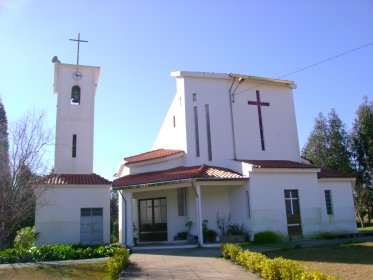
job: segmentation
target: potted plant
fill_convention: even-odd
[[[188,221],[185,225],[186,229],[187,227],[188,237],[188,241],[190,242],[194,242],[195,238],[194,237],[191,233],[191,229],[193,225],[193,222],[192,221]]]

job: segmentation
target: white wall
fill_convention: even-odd
[[[36,229],[40,234],[36,244],[76,244],[80,243],[80,208],[103,208],[103,239],[104,243],[110,243],[110,185],[105,186],[103,185],[95,186],[72,185],[67,187],[57,186],[54,187],[50,186],[44,191],[41,197],[37,200],[38,205],[48,204],[40,209],[36,208],[35,223]]]
[[[321,179],[319,182],[319,191],[320,195],[321,215],[322,222],[321,231],[332,232],[356,232],[357,230],[355,216],[355,212],[353,199],[352,186],[353,182],[346,180]],[[324,190],[331,190],[333,213],[332,215],[328,215],[326,210],[325,195]]]

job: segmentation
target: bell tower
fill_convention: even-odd
[[[93,173],[93,148],[94,126],[94,100],[100,72],[100,67],[73,65],[69,64],[55,63],[54,68],[54,91],[57,96],[56,138],[54,172],[58,174],[89,174]]]

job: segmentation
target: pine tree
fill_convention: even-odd
[[[3,104],[1,100],[0,101],[0,182],[7,178],[9,178],[9,151],[8,132],[8,125],[6,113]],[[2,181],[2,188],[4,183]]]
[[[306,158],[311,160],[315,164],[321,165],[323,167],[339,171],[346,172],[352,171],[351,164],[351,154],[349,150],[349,136],[343,123],[338,116],[335,110],[333,108],[328,115],[328,119],[325,118],[321,112],[315,120],[315,126],[308,139],[308,141],[302,151],[302,155]]]

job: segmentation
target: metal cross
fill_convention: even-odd
[[[261,103],[259,90],[257,90],[256,93],[256,101],[248,101],[248,104],[251,105],[257,105],[258,114],[259,122],[260,133],[261,141],[261,145],[263,152],[265,149],[264,136],[263,131],[262,114],[261,110],[261,106],[270,106],[270,103],[268,102],[262,102]]]
[[[82,40],[80,40],[80,33],[78,33],[78,39],[69,39],[70,41],[74,41],[78,42],[77,55],[77,67],[79,64],[79,54],[80,42],[84,42],[88,43],[88,41]]]

